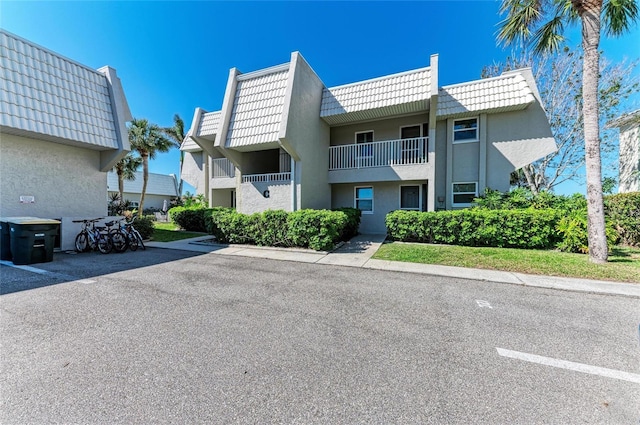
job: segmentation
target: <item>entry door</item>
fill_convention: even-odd
[[[401,146],[401,164],[412,164],[422,162],[421,160],[426,152],[426,146],[422,138],[428,132],[428,125],[426,124],[405,127],[401,127],[400,132],[401,139],[403,139]]]

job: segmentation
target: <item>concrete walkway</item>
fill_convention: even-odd
[[[208,235],[200,237],[171,242],[147,242],[146,246],[159,248],[183,250],[214,254],[260,258],[366,268],[433,275],[520,285],[527,286],[603,294],[620,295],[640,298],[640,284],[620,283],[616,282],[536,275],[480,269],[413,263],[371,259],[385,239],[385,235],[358,235],[335,250],[330,252],[317,251],[305,249],[262,247],[243,245],[220,245],[211,243],[212,237]]]

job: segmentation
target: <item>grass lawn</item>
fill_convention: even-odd
[[[169,222],[168,223],[160,222],[154,222],[155,229],[152,236],[152,240],[158,242],[169,242],[184,239],[196,237],[206,235],[206,233],[193,232],[189,232],[181,230],[173,223]]]
[[[599,265],[589,263],[587,255],[565,253],[554,251],[513,249],[505,248],[486,248],[392,242],[383,244],[373,258],[385,260],[454,266],[507,271],[534,274],[640,283],[640,249],[621,247],[614,248],[607,264]]]

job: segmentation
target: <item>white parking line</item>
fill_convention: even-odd
[[[554,367],[590,374],[602,376],[640,384],[640,374],[638,374],[611,369],[584,364],[541,356],[499,348],[496,347],[497,351],[500,356],[511,358],[544,365]]]
[[[0,264],[12,267],[31,272],[40,274],[44,274],[48,273],[48,271],[29,266],[25,265],[15,265],[13,262],[5,260],[1,260]]]

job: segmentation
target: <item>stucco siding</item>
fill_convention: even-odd
[[[289,182],[283,182],[261,183],[258,182],[254,183],[242,183],[238,196],[241,196],[241,202],[238,203],[238,211],[245,214],[250,214],[264,211],[269,209],[274,210],[282,210],[291,211],[291,186]],[[265,190],[269,190],[269,196],[267,199],[264,195]]]
[[[375,182],[352,184],[336,184],[332,185],[332,208],[347,207],[355,207],[355,187],[365,187],[369,186],[373,187],[373,214],[362,213],[361,222],[359,230],[360,233],[386,233],[385,219],[387,214],[392,211],[400,209],[400,186],[413,184],[418,185],[427,184],[426,180],[419,181],[387,182]]]
[[[181,178],[196,189],[197,193],[201,193],[204,189],[204,181],[205,173],[204,175],[203,151],[197,152],[185,152],[181,173]]]
[[[447,163],[447,146],[446,121],[442,120],[437,122],[436,127],[435,156],[435,209],[444,209],[447,204],[443,201],[438,201],[439,198],[445,200],[447,199],[447,194],[449,190],[450,181],[448,184],[446,171]]]
[[[288,106],[283,117],[283,126],[280,133],[280,139],[283,147],[296,161],[294,172],[298,180],[296,198],[296,207],[303,209],[310,208],[319,209],[328,208],[331,203],[331,188],[328,182],[329,148],[330,133],[328,124],[320,119],[320,109],[322,98],[323,84],[299,53],[294,53],[292,59],[293,73],[290,77],[289,88],[287,95]]]
[[[107,214],[107,173],[99,171],[100,152],[92,150],[5,134],[0,136],[0,216],[31,216],[56,219],[68,217],[97,218]],[[61,240],[61,249],[72,249],[75,235],[75,230],[68,235],[64,234]],[[20,203],[20,196],[34,196],[35,203]]]
[[[471,142],[473,143],[452,144],[453,156],[453,163],[452,176],[453,182],[473,182],[478,181],[479,175],[479,160],[480,142]]]

